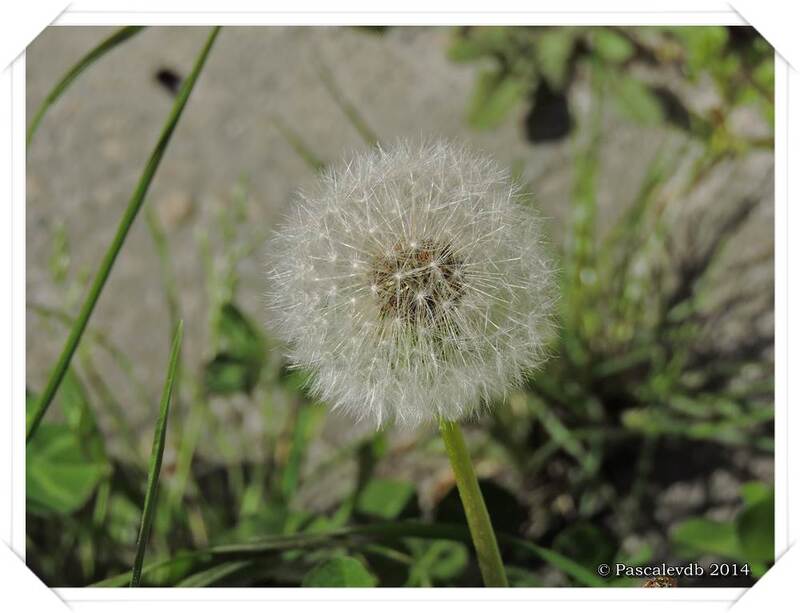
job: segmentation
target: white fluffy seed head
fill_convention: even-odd
[[[544,347],[552,329],[550,316],[554,297],[551,265],[543,249],[539,222],[534,212],[520,203],[518,189],[494,161],[450,143],[437,141],[417,144],[402,142],[389,149],[377,148],[325,173],[314,191],[299,196],[290,217],[268,244],[268,311],[271,330],[289,345],[289,362],[312,371],[311,391],[335,408],[379,424],[390,421],[412,425],[441,418],[456,420],[475,414],[492,398],[504,394],[544,360]]]

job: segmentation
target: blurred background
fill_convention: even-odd
[[[147,562],[165,562],[143,576],[148,585],[315,585],[320,563],[345,554],[358,562],[360,580],[370,585],[480,585],[480,576],[469,546],[446,539],[325,537],[336,529],[413,519],[437,525],[464,521],[447,460],[436,429],[374,431],[330,412],[303,393],[304,373],[286,371],[278,348],[262,327],[263,243],[299,188],[310,185],[319,170],[379,141],[433,135],[456,139],[494,156],[511,170],[542,214],[561,275],[560,334],[547,367],[466,431],[496,530],[560,555],[550,558],[506,542],[504,552],[513,586],[587,585],[599,562],[748,562],[748,574],[681,579],[679,586],[749,585],[771,564],[773,553],[773,51],[751,27],[223,28],[45,425],[28,449],[28,563],[50,586],[89,585],[130,570],[145,488],[147,464],[173,327],[180,317],[186,325],[175,407],[170,416],[159,501]],[[207,35],[206,28],[147,27],[87,70],[49,111],[27,153],[27,377],[29,401],[41,390],[179,89]],[[61,76],[114,28],[50,27],[27,51],[27,110],[29,119]],[[310,534],[254,553],[183,555],[218,545]],[[642,579],[610,580],[607,585],[641,585]]]

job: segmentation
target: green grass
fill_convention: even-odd
[[[409,538],[455,541],[470,544],[471,539],[468,529],[462,525],[407,521],[374,523],[358,526],[351,526],[328,532],[270,537],[247,543],[219,545],[207,549],[179,555],[172,559],[153,563],[143,569],[144,576],[178,566],[189,568],[196,564],[213,568],[220,563],[226,563],[232,560],[255,560],[284,552],[339,546],[346,543],[356,546],[368,546],[374,543],[390,543]],[[499,543],[544,560],[576,579],[582,585],[601,588],[606,582],[593,573],[556,552],[510,535],[498,533]],[[120,587],[131,581],[132,573],[127,572],[97,583],[95,587]]]
[[[136,555],[131,575],[130,587],[139,587],[141,580],[141,572],[148,540],[155,515],[158,486],[165,445],[168,418],[177,371],[183,334],[183,321],[180,320],[174,334],[169,359],[167,373],[162,394],[158,418],[156,423],[147,479],[147,486],[140,528],[137,540]]]
[[[94,279],[56,364],[39,399],[39,403],[34,412],[26,434],[26,443],[34,436],[57,391],[68,368],[115,262],[140,209],[176,127],[180,119],[220,29],[216,26],[210,34],[196,61],[193,69],[181,87],[161,134],[151,154],[121,219],[116,232],[100,264]]]

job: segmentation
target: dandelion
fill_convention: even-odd
[[[543,361],[545,343],[551,329],[550,314],[553,301],[551,265],[543,249],[539,222],[532,210],[521,203],[518,188],[495,162],[450,143],[438,141],[415,144],[402,142],[389,149],[378,148],[356,157],[347,165],[327,171],[314,191],[300,195],[289,219],[270,242],[268,308],[273,329],[287,344],[290,363],[312,371],[311,392],[357,419],[413,425],[438,420],[453,466],[474,538],[476,527],[492,536],[484,553],[476,540],[480,565],[500,563],[490,584],[506,584],[497,547],[457,421],[477,414],[494,398],[504,394]]]
[[[300,196],[291,218],[271,241],[269,310],[274,331],[290,346],[289,361],[313,371],[312,391],[335,408],[379,424],[389,421],[412,425],[442,419],[459,420],[480,411],[491,398],[504,394],[542,361],[552,301],[550,264],[543,250],[537,216],[518,201],[518,190],[495,162],[443,141],[418,145],[403,143],[389,150],[377,148],[324,175],[315,191]]]

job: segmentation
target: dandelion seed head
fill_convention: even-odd
[[[413,425],[442,418],[456,420],[476,414],[493,398],[504,394],[544,361],[546,343],[552,331],[551,313],[554,300],[551,265],[542,243],[540,222],[535,213],[520,202],[519,192],[505,171],[490,159],[443,140],[418,143],[401,142],[390,148],[376,148],[323,174],[315,190],[299,195],[290,217],[269,242],[267,307],[271,329],[287,344],[290,363],[313,371],[311,392],[357,419]]]

